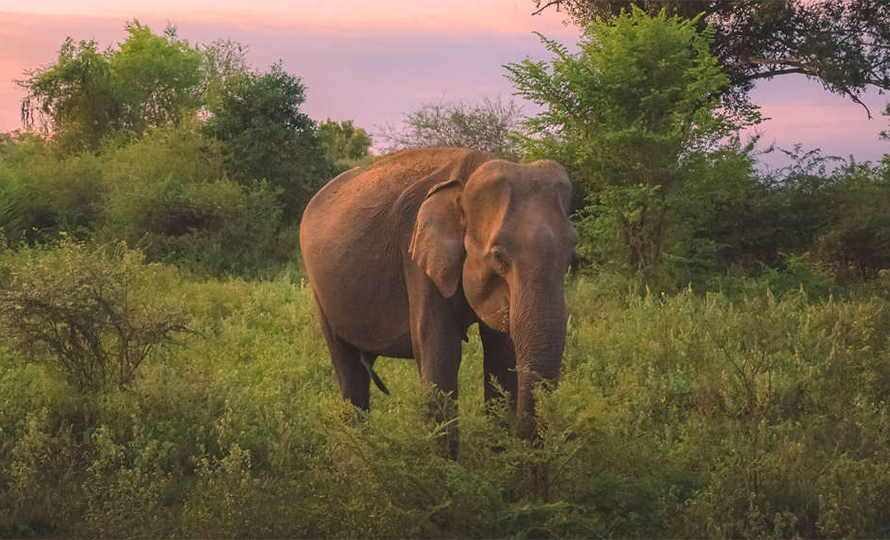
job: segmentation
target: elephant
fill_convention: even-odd
[[[300,244],[308,280],[312,288],[322,331],[330,352],[342,396],[360,409],[368,410],[371,379],[386,393],[386,389],[372,367],[377,356],[415,359],[423,381],[456,402],[462,342],[470,325],[478,323],[483,349],[485,402],[506,394],[527,438],[534,435],[534,385],[545,380],[555,384],[559,375],[566,336],[567,312],[563,282],[578,238],[568,217],[572,189],[566,170],[555,161],[543,160],[523,165],[495,158],[490,154],[463,148],[408,149],[379,159],[367,168],[353,168],[330,181],[308,202],[300,226]]]

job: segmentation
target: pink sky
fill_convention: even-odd
[[[13,82],[27,69],[53,62],[63,38],[94,39],[107,46],[123,40],[123,21],[135,17],[158,31],[169,21],[179,26],[179,35],[193,43],[206,43],[224,37],[248,45],[250,62],[263,68],[281,58],[287,71],[299,75],[307,87],[306,112],[316,119],[352,119],[368,129],[399,121],[402,113],[416,109],[424,102],[459,100],[474,102],[485,96],[509,98],[512,90],[501,66],[528,56],[539,60],[549,56],[532,32],[537,31],[571,44],[579,34],[574,27],[563,25],[563,15],[552,11],[532,18],[532,0],[268,0],[249,2],[242,0],[36,0],[30,3],[0,0],[0,131],[20,128],[19,109],[23,93]],[[786,147],[800,141],[806,148],[821,147],[826,154],[854,155],[861,160],[876,160],[890,150],[890,143],[878,141],[878,132],[888,127],[888,119],[880,115],[888,99],[871,91],[865,99],[876,119],[869,121],[861,107],[824,91],[819,83],[800,77],[783,77],[761,84],[752,96],[771,120],[760,126],[764,142]],[[766,157],[766,162],[778,162],[776,157]]]
[[[532,19],[529,15],[533,9],[531,0],[268,0],[248,2],[244,0],[88,0],[40,0],[31,4],[4,0],[0,4],[0,10],[35,15],[92,17],[127,19],[135,16],[140,18],[230,24],[245,28],[281,27],[343,34],[347,33],[421,31],[464,33],[481,31],[528,32],[533,28],[542,31],[550,31],[563,25],[560,14],[548,12]]]

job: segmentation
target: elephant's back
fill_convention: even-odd
[[[306,272],[323,315],[338,336],[362,350],[394,356],[410,356],[408,298],[404,273],[405,258],[418,211],[430,187],[442,181],[467,177],[472,170],[490,157],[486,154],[464,149],[420,149],[400,152],[380,159],[368,168],[347,171],[331,181],[315,195],[305,210],[300,230],[300,241]]]
[[[465,179],[474,168],[491,157],[486,154],[467,149],[451,148],[425,148],[407,150],[383,157],[368,168],[356,168],[343,173],[326,184],[312,199],[305,210],[301,224],[301,245],[304,255],[316,244],[326,251],[331,248],[331,244],[346,241],[358,242],[360,237],[370,235],[377,248],[383,248],[380,242],[399,243],[403,236],[410,238],[410,231],[402,230],[411,227],[428,188],[440,181],[461,176]]]

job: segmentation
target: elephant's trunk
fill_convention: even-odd
[[[548,272],[512,288],[510,330],[516,354],[518,381],[517,410],[522,436],[533,437],[535,430],[534,414],[535,408],[533,392],[536,384],[547,381],[555,384],[558,378],[565,344],[567,316],[562,274],[558,272]]]

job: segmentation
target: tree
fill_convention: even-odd
[[[309,197],[335,172],[317,136],[315,122],[299,109],[305,98],[305,90],[299,78],[285,72],[279,63],[266,72],[253,71],[246,61],[246,49],[236,42],[220,40],[198,49],[178,37],[174,27],[167,27],[161,35],[153,34],[150,28],[135,20],[126,24],[127,37],[119,46],[100,51],[95,41],[74,42],[70,37],[64,43],[55,64],[27,72],[27,78],[18,83],[28,91],[22,110],[26,126],[41,120],[56,149],[65,155],[119,148],[145,136],[150,131],[160,128],[200,125],[204,134],[220,140],[229,178],[249,188],[254,181],[266,179],[271,186],[270,193],[281,193],[284,205],[284,223],[292,223]],[[359,136],[353,143],[359,152],[362,143]]]
[[[885,170],[862,163],[851,162],[836,170],[826,187],[822,216],[825,222],[819,231],[815,246],[820,259],[831,266],[838,276],[849,275],[857,277],[875,277],[890,267],[890,181]]]
[[[755,81],[787,74],[802,74],[819,79],[829,91],[849,96],[856,103],[862,104],[859,97],[869,84],[890,91],[890,3],[884,0],[539,0],[534,0],[538,13],[549,8],[565,8],[572,20],[582,25],[598,18],[614,18],[634,4],[652,15],[664,9],[690,19],[701,15],[697,22],[699,30],[710,24],[715,30],[711,49],[724,65],[730,78],[736,99],[752,88]]]
[[[171,26],[165,28],[163,35],[154,35],[149,27],[135,20],[125,25],[129,36],[109,58],[110,65],[123,106],[123,124],[139,136],[151,127],[162,126],[168,123],[178,125],[181,120],[194,114],[200,106],[202,77],[201,68],[203,55],[186,41],[178,39],[176,28]]]
[[[512,101],[505,103],[499,98],[495,100],[484,98],[481,104],[469,105],[462,102],[452,103],[425,104],[418,110],[405,114],[404,128],[399,130],[389,126],[381,130],[381,135],[389,144],[387,151],[393,151],[408,148],[442,146],[465,147],[491,153],[500,157],[515,159],[518,155],[516,133],[521,117],[521,108]]]
[[[661,12],[652,18],[636,7],[609,21],[600,20],[585,27],[580,53],[572,55],[564,45],[541,36],[542,41],[555,57],[550,62],[526,60],[505,66],[518,94],[546,109],[524,123],[529,135],[522,140],[529,158],[554,158],[568,167],[585,203],[587,238],[619,234],[631,267],[642,269],[660,260],[667,223],[667,200],[687,179],[683,168],[693,154],[710,152],[742,126],[759,121],[757,110],[747,104],[731,110],[721,109],[719,95],[729,81],[709,49],[713,40],[712,31],[697,32],[697,19],[687,20]]]
[[[96,41],[80,41],[77,45],[69,36],[62,44],[56,63],[48,67],[26,72],[27,79],[16,82],[29,92],[22,102],[22,120],[26,127],[32,127],[41,115],[44,125],[52,130],[56,143],[66,152],[76,152],[86,150],[95,150],[103,136],[111,130],[121,128],[122,122],[123,104],[115,86],[107,52],[100,52]]]
[[[201,68],[202,54],[185,41],[178,38],[174,27],[168,26],[162,35],[154,35],[149,27],[134,20],[124,26],[129,36],[118,48],[99,51],[96,41],[80,41],[77,45],[70,37],[62,44],[56,64],[26,72],[27,78],[16,82],[29,92],[22,103],[22,121],[29,128],[39,119],[52,134],[56,144],[65,153],[97,150],[104,137],[121,131],[140,137],[149,128],[171,123],[176,124],[196,111],[200,104]]]
[[[372,139],[363,128],[355,127],[352,120],[337,122],[329,119],[318,126],[318,135],[327,157],[341,171],[347,170],[351,166],[364,158],[368,157]]]
[[[219,109],[228,89],[245,83],[249,77],[251,70],[247,60],[247,47],[235,41],[221,39],[202,46],[203,60],[202,64],[203,80],[203,104],[209,110],[215,110]]]
[[[326,157],[318,136],[315,122],[299,109],[305,98],[305,88],[299,78],[287,73],[278,62],[267,73],[247,72],[241,77],[235,77],[222,90],[218,103],[208,103],[210,116],[204,126],[204,133],[221,141],[229,175],[242,184],[265,178],[273,187],[282,189],[284,206],[284,222],[294,222],[311,196],[334,172],[333,166]]]

